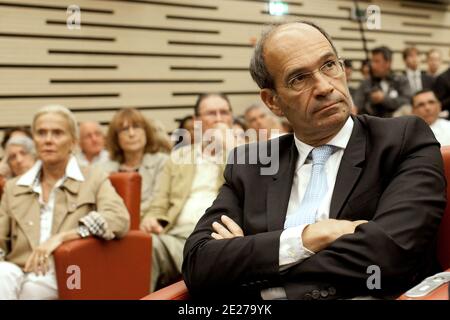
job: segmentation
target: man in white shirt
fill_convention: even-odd
[[[439,143],[443,146],[450,145],[450,121],[444,119],[440,119],[439,115],[441,111],[441,103],[436,97],[432,90],[422,90],[413,95],[411,101],[412,109],[412,113],[418,116],[424,120],[430,127]]]
[[[79,146],[81,150],[76,155],[77,161],[81,167],[85,167],[89,166],[93,164],[105,162],[109,159],[109,155],[105,148],[105,140],[104,135],[100,126],[98,122],[92,121],[88,121],[79,123],[79,131],[80,135]]]
[[[201,94],[198,99],[195,108],[195,128],[199,129],[200,124],[205,141],[198,141],[196,136],[193,144],[176,149],[171,155],[158,179],[153,199],[141,222],[141,230],[152,235],[152,274],[151,291],[167,285],[178,280],[181,276],[182,253],[185,241],[194,228],[199,219],[216,198],[219,189],[223,183],[223,171],[226,159],[218,153],[212,154],[212,152],[221,151],[210,147],[205,134],[219,128],[231,128],[233,119],[231,106],[227,97],[222,94]]]
[[[408,47],[403,52],[403,59],[406,67],[405,74],[408,80],[411,90],[412,94],[424,89],[431,89],[434,81],[432,77],[428,75],[425,71],[421,71],[419,68],[419,54],[418,50],[414,47]]]
[[[319,27],[309,22],[290,22],[272,26],[264,33],[256,46],[250,65],[251,75],[260,88],[260,97],[274,114],[286,116],[293,126],[294,134],[236,148],[224,172],[225,182],[212,206],[207,210],[186,242],[184,252],[183,277],[193,298],[210,298],[317,299],[343,299],[373,296],[385,298],[397,296],[435,271],[436,253],[435,238],[446,203],[446,185],[439,145],[428,126],[415,116],[386,119],[364,115],[350,116],[352,102],[346,81],[342,62],[329,36]],[[253,161],[254,152],[263,148],[270,150],[271,158]],[[280,168],[274,172],[266,172],[268,166]]]

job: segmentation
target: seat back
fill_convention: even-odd
[[[439,231],[438,240],[438,258],[440,263],[443,270],[450,268],[450,201],[447,201],[447,205],[442,220]],[[445,174],[447,181],[447,200],[450,200],[450,146],[446,146],[441,148],[442,157],[444,162]]]
[[[140,223],[140,214],[141,192],[141,184],[142,179],[139,173],[135,172],[118,172],[116,173],[112,173],[109,177],[112,184],[117,192],[121,197],[124,201],[125,205],[129,211],[130,217],[130,230],[138,230]]]

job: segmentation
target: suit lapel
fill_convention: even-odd
[[[365,160],[366,140],[366,136],[363,130],[362,126],[358,117],[353,117],[354,123],[354,128],[347,146],[344,152],[337,175],[330,207],[330,218],[334,219],[338,217],[342,209],[345,202],[352,191],[362,171],[362,164]]]
[[[268,185],[266,205],[267,209],[267,217],[268,231],[280,230],[284,229],[284,223],[288,206],[296,165],[298,157],[298,153],[292,136],[290,147],[288,152],[282,152],[283,149],[280,145],[280,150],[279,169],[277,174],[271,177],[272,181]]]

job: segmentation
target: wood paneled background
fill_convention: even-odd
[[[36,108],[49,103],[57,103],[65,105],[75,112],[79,120],[96,119],[106,125],[115,111],[126,106],[139,108],[148,116],[162,121],[169,132],[177,126],[176,120],[192,112],[192,107],[198,92],[221,91],[229,94],[235,113],[240,114],[248,106],[259,99],[256,86],[249,75],[248,66],[254,42],[259,37],[263,24],[282,19],[310,19],[324,27],[333,37],[342,57],[355,60],[354,66],[358,69],[360,60],[365,58],[358,23],[349,19],[354,2],[342,0],[315,0],[285,1],[289,6],[289,14],[283,17],[269,16],[267,1],[249,0],[26,0],[0,1],[0,130],[12,125],[28,125]],[[369,49],[381,45],[388,45],[395,50],[394,69],[404,68],[400,53],[406,45],[415,45],[423,52],[433,47],[441,49],[447,64],[450,45],[450,10],[448,5],[425,4],[415,1],[358,1],[362,10],[372,3],[381,7],[381,30],[365,30]],[[66,25],[66,9],[71,3],[81,7],[81,30],[69,30]],[[354,72],[353,86],[360,79],[360,73]]]

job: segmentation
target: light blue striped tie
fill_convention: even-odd
[[[327,183],[327,178],[325,170],[325,163],[333,153],[336,150],[334,146],[328,145],[325,145],[312,149],[311,153],[313,162],[311,176],[308,185],[301,203],[297,211],[293,214],[287,216],[284,227],[286,228],[293,227],[304,224],[311,224],[316,222],[316,214],[323,198],[327,192],[328,188]]]

